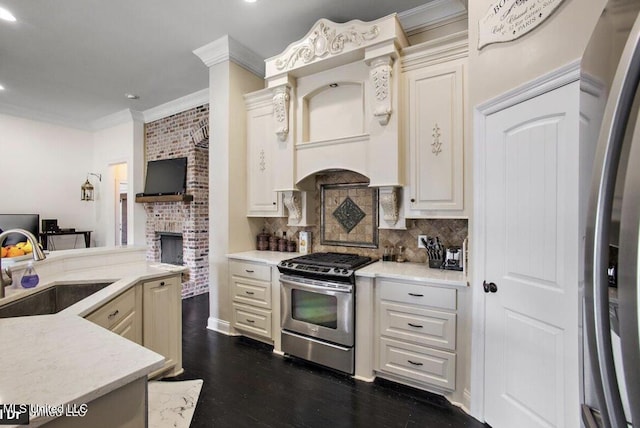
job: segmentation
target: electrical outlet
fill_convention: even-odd
[[[418,238],[418,248],[426,248],[422,241],[424,240],[426,243],[427,239],[427,235],[419,235]]]

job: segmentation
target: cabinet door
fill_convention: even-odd
[[[408,72],[406,78],[408,105],[409,151],[410,149],[409,206],[410,210],[447,211],[463,209],[463,148],[464,144],[463,137],[463,64],[434,66]]]
[[[144,321],[143,334],[143,345],[148,348],[166,357],[165,367],[159,371],[165,371],[172,367],[172,376],[182,372],[181,326],[181,283],[177,276],[144,283],[143,310]],[[155,373],[150,374],[152,378]]]
[[[134,286],[105,304],[84,318],[98,325],[137,343],[142,345],[142,298],[140,286]]]
[[[247,114],[247,172],[248,180],[247,185],[248,211],[247,215],[264,217],[283,216],[283,206],[278,193],[274,191],[275,186],[274,177],[274,155],[277,139],[274,129],[274,118],[270,92],[262,94],[258,100],[247,100],[248,107]]]

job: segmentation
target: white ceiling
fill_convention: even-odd
[[[445,0],[277,0],[259,0],[253,4],[238,0],[0,0],[0,6],[9,10],[17,17],[17,22],[0,21],[0,82],[6,89],[0,92],[0,112],[87,129],[98,119],[126,109],[143,111],[208,87],[208,72],[206,67],[192,51],[227,34],[262,57],[267,58],[280,53],[290,43],[303,37],[318,19],[327,18],[338,23],[354,19],[369,21],[393,13],[431,5]],[[126,100],[124,93],[135,93],[141,97],[137,100]]]

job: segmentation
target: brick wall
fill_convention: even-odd
[[[209,187],[208,164],[208,145],[195,145],[190,133],[201,120],[208,120],[210,106],[206,104],[147,124],[145,124],[146,161],[183,157],[187,157],[187,193],[194,196],[193,202],[167,202],[145,203],[146,219],[146,242],[148,247],[147,261],[160,261],[160,241],[158,232],[183,233],[183,253],[184,263],[190,270],[183,276],[182,293],[183,298],[208,292],[209,283],[208,260],[209,245],[208,232],[209,227],[208,202]]]

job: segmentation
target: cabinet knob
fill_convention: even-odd
[[[411,203],[415,203],[415,198],[411,198],[410,201]]]
[[[275,201],[271,204],[276,205],[277,203]]]
[[[160,282],[159,286],[160,285],[161,286],[165,286],[165,282],[164,281]]]
[[[483,286],[485,293],[496,293],[498,289],[497,285],[495,283],[491,282],[487,283],[486,281],[483,281]]]

